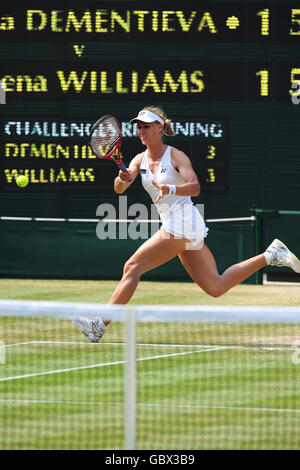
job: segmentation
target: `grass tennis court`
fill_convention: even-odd
[[[275,285],[266,286],[241,284],[232,289],[220,298],[212,298],[205,293],[193,282],[153,282],[141,281],[131,301],[132,304],[160,304],[193,305],[203,304],[208,305],[278,305],[299,306],[300,285],[291,286]],[[107,303],[118,281],[91,281],[69,280],[42,280],[20,279],[0,279],[0,299],[41,300],[53,300],[71,302],[92,302]]]
[[[300,327],[291,325],[236,325],[144,323],[138,326],[138,449],[300,449],[300,424],[299,365],[293,364],[291,342],[300,338]],[[0,365],[0,449],[123,449],[124,443],[124,325],[119,323],[111,324],[101,344],[89,344],[69,321],[63,320],[19,318],[0,319],[0,339],[6,344],[6,364]],[[204,294],[193,283],[159,283],[141,282],[132,303],[146,304],[287,305],[299,305],[300,286],[257,286],[239,285],[222,298],[214,299]],[[8,280],[2,279],[0,283],[1,299],[50,300],[105,303],[117,282]]]

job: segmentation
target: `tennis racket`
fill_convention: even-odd
[[[122,138],[121,125],[117,118],[111,115],[105,115],[98,120],[92,127],[89,140],[89,144],[92,151],[98,158],[100,158],[114,161],[122,171],[128,173],[128,171],[122,160],[120,153],[121,143]]]

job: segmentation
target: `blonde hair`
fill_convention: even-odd
[[[148,106],[144,108],[143,109],[143,110],[147,110],[152,112],[156,114],[161,118],[164,120],[163,134],[167,135],[168,136],[173,136],[176,134],[173,128],[171,123],[171,119],[168,119],[166,114],[164,110],[161,107],[157,106]]]

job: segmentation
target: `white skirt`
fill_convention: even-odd
[[[203,247],[204,239],[207,235],[209,229],[207,228],[203,219],[196,206],[189,204],[184,204],[180,206],[178,205],[174,208],[171,207],[168,214],[161,215],[162,225],[162,229],[166,232],[173,235],[174,237],[179,239],[184,238],[190,241],[188,242],[186,249],[200,249]]]

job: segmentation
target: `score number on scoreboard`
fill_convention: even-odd
[[[7,14],[0,17],[0,38],[6,40],[33,41],[38,51],[40,41],[53,41],[56,59],[54,63],[45,56],[39,62],[29,59],[24,63],[7,58],[1,66],[0,81],[8,99],[52,99],[59,96],[117,98],[155,97],[166,99],[199,100],[219,101],[264,100],[273,97],[282,101],[291,99],[289,95],[300,96],[300,68],[297,60],[288,62],[277,60],[274,67],[268,56],[258,53],[259,60],[253,62],[252,58],[240,60],[210,60],[208,55],[196,60],[197,52],[189,52],[188,58],[167,60],[167,66],[159,45],[155,61],[143,59],[143,53],[138,53],[140,44],[147,45],[147,41],[169,44],[170,51],[178,42],[186,46],[186,51],[205,43],[248,44],[267,44],[273,47],[279,44],[295,45],[300,35],[300,8],[295,8],[295,4],[276,4],[269,8],[265,8],[265,3],[249,5],[243,3],[233,4],[201,3],[201,8],[182,9],[182,3],[174,1],[175,10],[164,9],[140,10],[133,8],[105,8],[105,1],[100,9],[90,10],[81,2],[67,3],[77,8],[66,10],[20,10],[16,16]],[[137,57],[124,61],[114,58],[108,49],[115,41],[120,41],[125,48],[136,50]],[[106,55],[103,48],[105,42],[109,42]],[[56,47],[60,42],[67,44],[64,48]],[[42,67],[42,62],[47,62],[47,67]],[[61,50],[66,51],[67,56],[62,55]],[[278,87],[274,92],[270,86]],[[102,58],[100,66],[98,57]]]
[[[15,189],[15,180],[18,175],[23,174],[28,177],[31,189],[46,187],[51,188],[93,188],[102,189],[112,185],[113,178],[117,175],[117,167],[112,162],[98,159],[91,151],[87,143],[92,123],[75,121],[35,121],[3,121],[3,141],[1,171],[1,187]],[[227,143],[228,131],[227,121],[221,120],[211,121],[192,118],[188,121],[174,120],[173,126],[177,135],[171,138],[166,138],[166,142],[179,148],[188,155],[199,178],[203,190],[212,191],[225,191],[227,187],[228,147]],[[122,121],[122,152],[125,164],[128,166],[130,160],[144,149],[137,135],[136,124],[132,125],[126,121]]]

